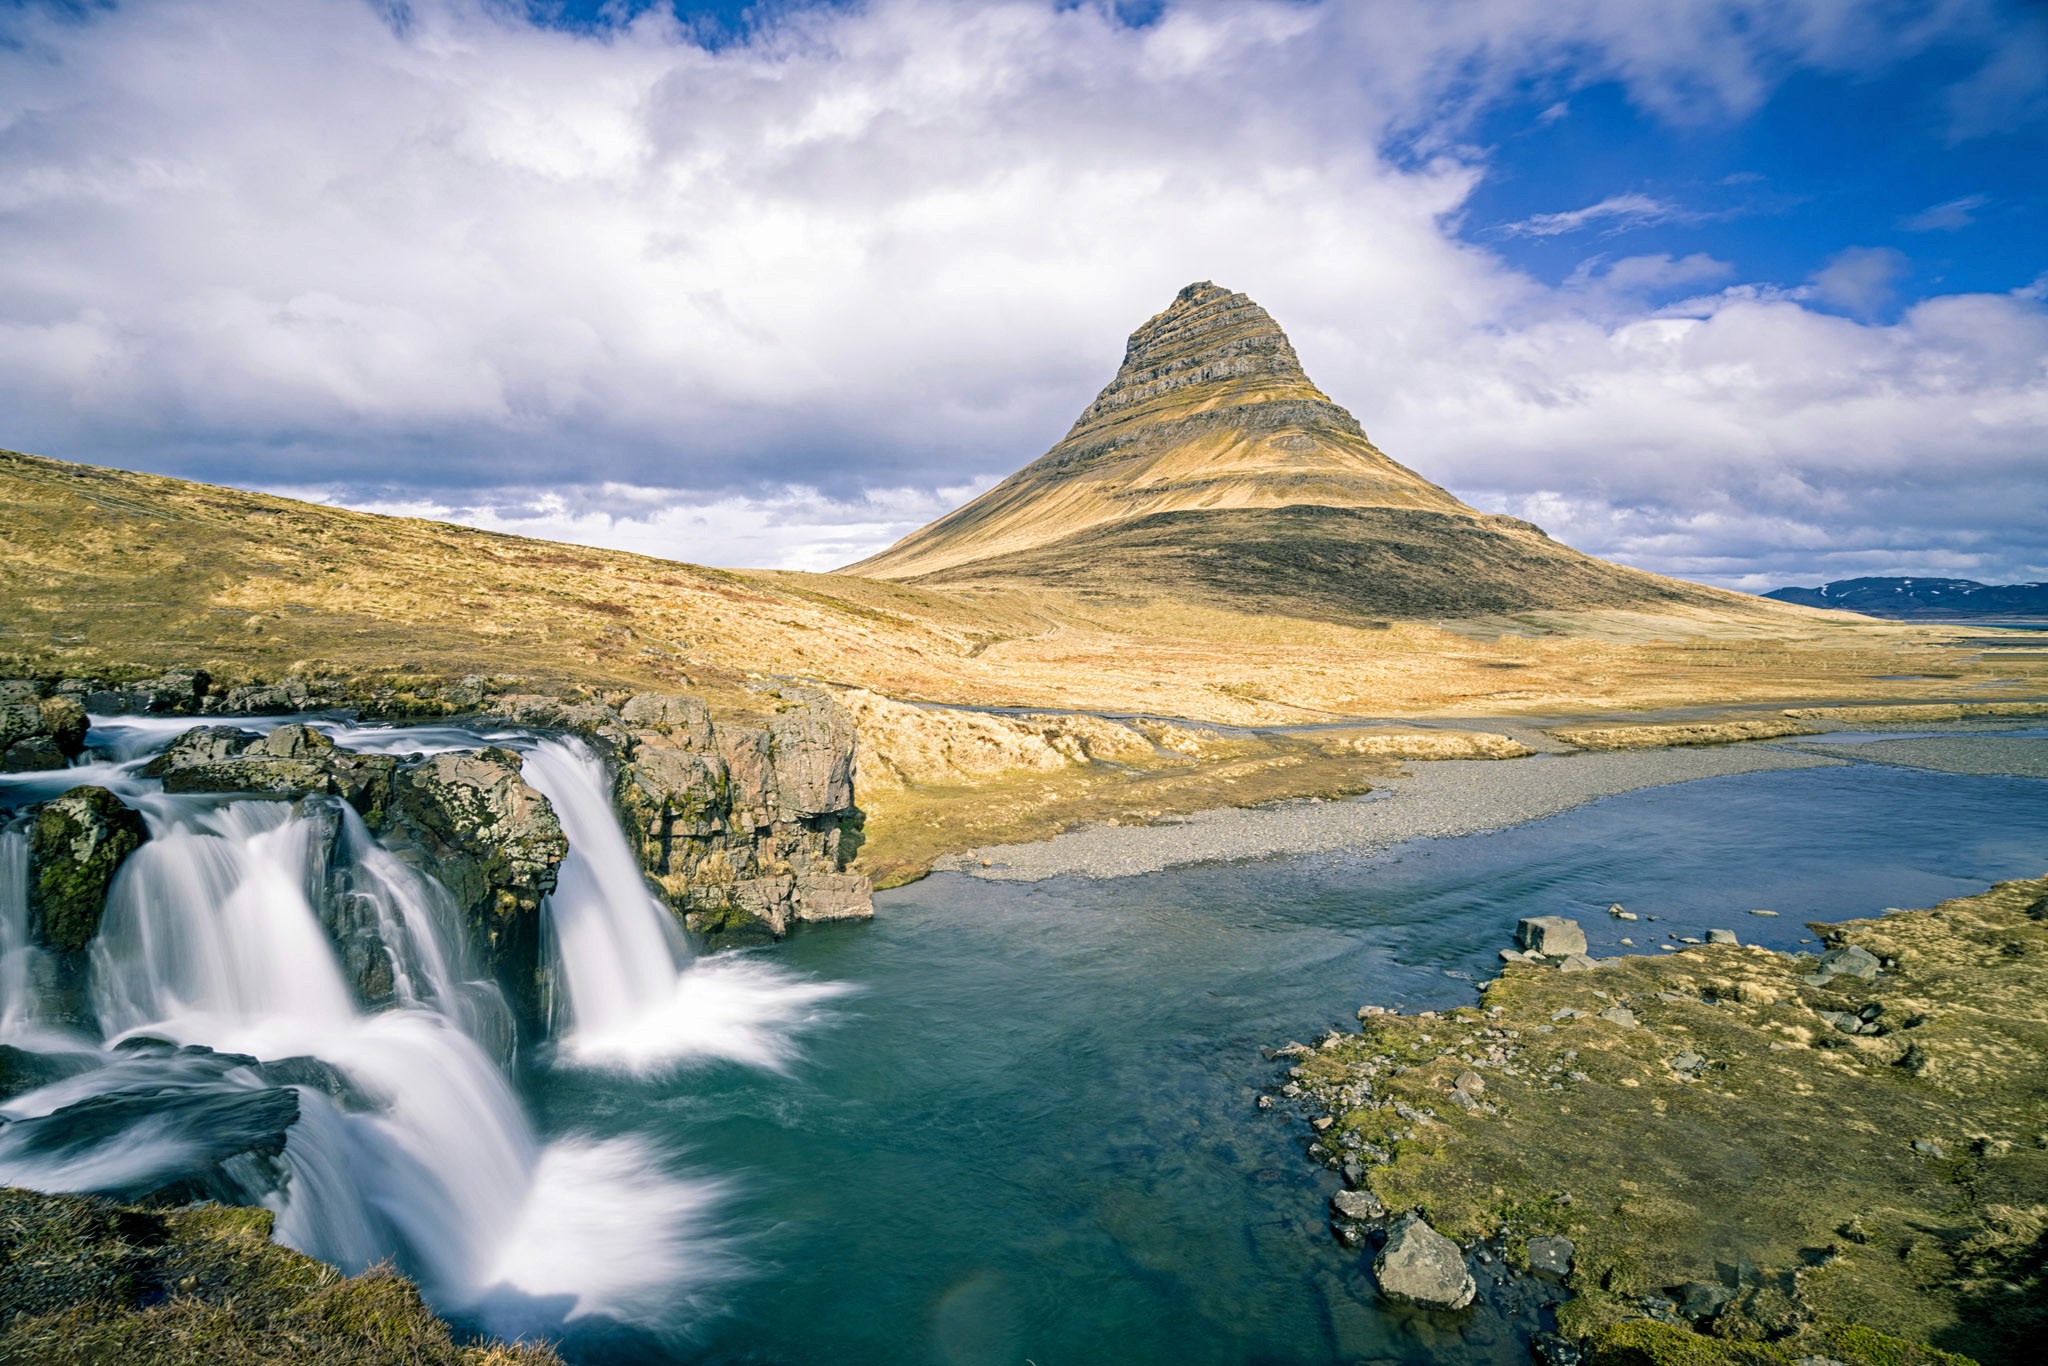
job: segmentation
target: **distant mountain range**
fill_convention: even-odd
[[[1867,577],[1835,581],[1817,588],[1783,587],[1762,595],[1768,598],[1803,606],[1851,611],[1882,618],[1999,617],[2048,618],[2048,583],[1993,585],[1963,579],[1904,577]]]

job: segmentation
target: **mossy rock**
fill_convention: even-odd
[[[272,1218],[265,1210],[203,1206],[177,1211],[151,1211],[92,1198],[0,1189],[0,1361],[28,1366],[192,1366],[240,1366],[282,1362],[326,1366],[560,1366],[560,1358],[547,1346],[459,1342],[407,1279],[384,1267],[352,1278],[271,1240]]]
[[[148,837],[143,819],[105,788],[81,785],[48,802],[37,815],[31,834],[30,913],[41,942],[62,953],[83,951],[97,933],[108,888],[121,865]]]

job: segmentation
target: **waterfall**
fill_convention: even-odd
[[[651,893],[612,809],[605,766],[588,745],[575,739],[547,739],[534,746],[523,761],[526,781],[550,799],[571,846],[547,905],[566,998],[568,1029],[561,1045],[569,1061],[644,1071],[694,1058],[722,1058],[772,1069],[784,1068],[795,1055],[793,1034],[820,1019],[822,1002],[845,992],[840,985],[805,981],[739,954],[695,961],[671,913]]]
[[[267,1203],[280,1241],[352,1271],[393,1256],[439,1308],[523,1331],[594,1313],[661,1326],[734,1266],[712,1225],[722,1183],[674,1177],[662,1155],[638,1138],[540,1140],[499,1062],[511,1018],[496,987],[479,973],[445,888],[382,847],[356,815],[332,799],[268,800],[166,795],[132,773],[149,746],[168,742],[172,727],[150,724],[123,732],[122,761],[93,774],[144,812],[151,836],[116,875],[90,955],[88,997],[103,1045],[72,1061],[84,1069],[0,1105],[0,1182],[57,1190],[144,1191],[196,1162],[208,1172],[196,1195]],[[602,766],[582,746],[543,740],[530,753],[532,781],[555,800],[573,844],[552,916],[579,1033],[598,1052],[631,1044],[634,1058],[698,1051],[782,1063],[789,1031],[826,989],[747,965],[724,975],[765,988],[746,1009],[720,1008],[701,1046],[685,1045],[679,984],[702,977],[670,915],[650,896],[604,798]],[[26,836],[16,829],[0,833],[0,1036],[34,1023],[37,951],[28,940]],[[372,928],[391,966],[393,1006],[369,1013],[357,1002],[319,910],[323,903]],[[258,1136],[283,1129],[282,1153],[252,1156],[233,1147],[241,1129]],[[398,747],[403,737],[380,732],[365,747]]]
[[[36,1022],[35,972],[41,955],[29,938],[28,875],[28,836],[23,829],[0,830],[0,1042],[11,1042],[26,1033]]]

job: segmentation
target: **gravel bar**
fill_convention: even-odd
[[[1104,878],[1139,875],[1187,864],[1297,854],[1384,849],[1414,838],[1460,836],[1545,818],[1604,797],[1640,789],[1755,771],[1840,766],[1845,759],[1759,744],[1722,747],[1540,755],[1520,760],[1451,760],[1414,764],[1412,776],[1390,779],[1368,796],[1350,800],[1293,802],[1262,808],[1223,808],[1146,826],[1089,825],[1044,841],[979,848],[936,862],[936,871],[960,871],[991,880],[1032,881],[1067,875]]]

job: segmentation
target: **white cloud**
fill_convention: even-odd
[[[1866,316],[1880,312],[1896,298],[1896,282],[1907,268],[1908,262],[1901,252],[1888,248],[1851,247],[1837,254],[1812,277],[1812,296],[1823,303]]]
[[[1126,333],[1194,278],[1247,290],[1288,325],[1313,374],[1396,455],[1457,488],[1509,500],[1567,489],[1574,506],[1682,522],[1701,546],[1762,544],[1729,507],[1858,536],[1893,512],[1947,535],[2040,501],[2014,455],[2043,445],[2038,296],[1964,296],[1883,326],[1820,314],[1764,282],[1671,304],[1666,295],[1727,284],[1728,267],[1704,254],[1597,261],[1563,290],[1547,289],[1456,235],[1467,197],[1489,167],[1465,142],[1472,115],[1539,74],[1576,87],[1610,78],[1668,118],[1699,121],[1752,110],[1790,66],[1868,67],[1983,25],[1996,0],[1959,0],[1908,26],[1874,3],[1395,0],[1370,7],[1271,0],[1184,0],[1140,30],[1095,5],[877,0],[854,11],[796,11],[716,50],[653,10],[614,33],[537,30],[491,0],[417,0],[399,32],[358,0],[157,0],[65,19],[17,9],[0,25],[0,442],[60,455],[447,512],[469,521],[698,558],[817,566],[858,552],[1044,450],[1109,376]],[[1598,228],[1681,211],[1648,195],[1622,195],[1545,219]],[[1880,482],[1937,467],[1943,496],[1884,503]],[[1641,562],[1673,568],[1689,552],[1646,534]],[[2038,554],[2039,530],[2009,531],[2007,560]]]
[[[1903,219],[1900,224],[1903,229],[1913,232],[1954,231],[1970,226],[1975,222],[1977,213],[1991,203],[1990,197],[1982,194],[1972,194],[1938,204]]]
[[[833,499],[810,487],[792,486],[772,493],[691,500],[678,497],[674,491],[607,484],[570,491],[531,491],[519,499],[509,490],[493,490],[488,498],[463,503],[430,498],[363,497],[324,487],[276,486],[262,491],[312,502],[342,505],[392,516],[428,518],[538,539],[611,548],[661,558],[724,567],[766,567],[823,572],[870,555],[984,490],[993,480],[983,479],[959,486],[934,489],[879,489],[853,499]]]
[[[1674,203],[1635,192],[1628,192],[1611,196],[1579,209],[1540,214],[1502,226],[1501,231],[1508,235],[1546,237],[1581,231],[1591,226],[1601,226],[1612,232],[1690,217],[1686,211]]]

